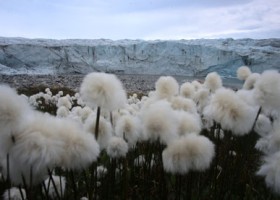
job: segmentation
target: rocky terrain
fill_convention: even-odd
[[[14,88],[19,89],[27,90],[30,88],[42,88],[42,90],[45,88],[67,88],[78,92],[82,81],[85,75],[29,75],[23,74],[25,75],[0,75],[0,84],[7,84]],[[118,77],[121,81],[124,87],[128,93],[135,93],[133,92],[139,93],[148,94],[148,92],[155,89],[155,83],[160,76],[158,75],[118,75]],[[227,87],[237,88],[241,88],[242,82],[235,79],[227,78],[223,80],[223,85]],[[174,76],[180,85],[181,84],[187,81],[200,80],[198,81],[203,82],[203,78],[199,77]]]

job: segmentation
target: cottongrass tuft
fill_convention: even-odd
[[[280,194],[280,152],[277,152],[277,153],[267,156],[264,159],[264,163],[260,168],[257,173],[257,175],[263,176],[265,178],[265,182],[267,186],[271,188],[275,192],[279,194]]]
[[[259,115],[254,128],[255,132],[259,134],[260,136],[264,137],[268,135],[272,130],[272,123],[268,117],[262,114]]]
[[[100,147],[95,138],[92,134],[84,130],[82,126],[74,121],[68,120],[61,120],[61,122],[58,121],[59,127],[58,131],[60,138],[64,143],[64,148],[63,146],[64,151],[63,155],[58,165],[67,169],[74,170],[84,169],[89,166],[92,162],[96,161],[99,155],[100,151]]]
[[[129,147],[133,147],[136,143],[138,140],[140,136],[140,132],[141,124],[139,119],[138,118],[131,115],[126,115],[122,116],[117,120],[115,130],[116,135],[123,138],[128,142],[129,146]]]
[[[11,181],[16,184],[20,184],[23,182],[22,175],[28,184],[35,184],[41,181],[47,174],[49,169],[51,169],[57,166],[63,167],[67,169],[81,169],[86,167],[97,159],[100,151],[99,146],[92,135],[92,134],[85,132],[81,126],[73,121],[39,113],[34,113],[33,115],[27,116],[26,120],[22,123],[21,128],[17,131],[21,132],[15,138],[15,145],[9,150],[10,177]],[[4,167],[4,173],[7,174],[7,169]],[[1,162],[8,163],[5,159]],[[29,179],[31,174],[32,173],[32,180]]]
[[[72,104],[67,96],[63,96],[65,97],[61,97],[59,98],[56,106],[59,108],[59,107],[64,106],[69,109],[71,109],[72,105]]]
[[[112,158],[118,158],[125,157],[128,151],[128,145],[125,141],[125,140],[119,137],[114,136],[110,138],[108,145],[106,149],[107,154]]]
[[[187,112],[189,112],[195,114],[197,113],[197,109],[195,103],[192,99],[185,98],[181,96],[176,96],[174,97],[170,100],[172,108],[176,110],[183,110]]]
[[[6,156],[9,150],[13,144],[12,139],[18,132],[16,131],[21,121],[28,113],[32,111],[32,110],[28,103],[25,99],[18,95],[16,91],[8,86],[6,85],[0,85],[0,140],[0,160],[2,156],[3,157],[7,157]]]
[[[257,144],[259,145],[258,147],[263,147],[261,148],[266,150],[264,152],[267,154],[272,154],[276,152],[280,151],[280,121],[276,121],[278,122],[273,123],[272,131],[266,136],[265,136],[260,139],[259,140]],[[261,143],[263,145],[261,146],[260,145]]]
[[[60,108],[59,106],[56,112],[56,116],[63,118],[67,117],[68,116],[70,112],[68,108],[64,106],[60,106]]]
[[[258,104],[255,98],[254,91],[255,90],[249,90],[241,89],[237,91],[236,94],[240,99],[246,103],[251,106],[258,106]]]
[[[192,170],[199,171],[203,171],[210,167],[211,162],[215,154],[214,145],[208,138],[194,134],[191,134],[174,141],[170,144],[167,147],[162,153],[163,165],[165,171],[170,172],[176,174],[185,174]]]
[[[216,72],[212,72],[208,74],[207,75],[205,79],[204,86],[210,90],[211,92],[215,92],[218,89],[222,87],[222,80],[220,76]]]
[[[146,161],[145,156],[146,155],[139,155],[138,157],[134,159],[134,166],[139,167],[144,166]]]
[[[191,83],[187,82],[183,83],[180,87],[180,95],[186,98],[190,98],[192,99],[195,92],[195,88],[194,87]]]
[[[107,174],[108,171],[107,168],[102,165],[99,165],[96,170],[97,172],[97,179],[99,179],[103,177]]]
[[[98,136],[97,141],[100,146],[100,149],[106,149],[109,139],[112,137],[113,133],[113,129],[111,123],[103,117],[101,115],[99,123],[99,132]],[[94,135],[95,134],[96,122],[96,117],[95,113],[92,113],[87,119],[84,124],[85,130],[89,132]]]
[[[85,77],[82,82],[80,89],[80,93],[82,98],[88,106],[92,107],[102,107],[102,109],[110,110],[111,111],[120,108],[124,106],[127,100],[126,92],[125,91],[121,82],[115,75],[111,74],[93,72],[85,76]]]
[[[178,132],[179,136],[181,136],[192,133],[200,133],[200,132],[202,128],[202,123],[200,117],[197,115],[191,114],[187,112],[181,111],[177,111],[176,114],[179,123],[178,128]]]
[[[58,194],[60,198],[64,196],[65,189],[66,185],[66,178],[62,176],[58,176],[52,175],[52,178],[48,177],[44,182],[44,184],[46,188],[47,192],[43,187],[43,192],[44,194],[49,196],[51,199],[55,199],[59,198],[57,196]],[[56,191],[57,189],[57,193]]]
[[[134,163],[133,163],[135,167],[141,167],[146,165],[147,164],[147,160],[145,159],[145,155],[141,154],[143,155],[140,155],[136,158],[134,159]],[[150,167],[152,167],[156,165],[155,157],[154,154],[151,156],[150,164],[149,162]]]
[[[203,85],[197,80],[192,81],[191,83],[193,86],[195,90],[196,91],[197,91],[203,87]]]
[[[24,189],[21,189],[21,192],[20,189],[16,187],[12,187],[12,188],[5,190],[4,194],[3,195],[3,200],[26,200],[26,193]],[[10,192],[10,197],[9,195]]]
[[[179,85],[176,79],[170,76],[161,76],[156,82],[155,84],[156,94],[159,99],[168,98],[172,97],[173,96],[178,94],[179,92]]]
[[[86,106],[84,107],[83,107],[80,113],[80,115],[82,122],[85,122],[88,117],[93,113],[93,111],[90,107]]]
[[[249,67],[245,66],[242,66],[238,68],[237,72],[237,76],[239,80],[246,80],[249,76],[251,73],[251,71]]]
[[[252,90],[255,86],[256,81],[259,79],[260,75],[261,74],[255,73],[250,74],[249,76],[245,81],[243,85],[243,89],[250,90]]]
[[[201,87],[203,88],[199,88],[197,92],[195,93],[193,101],[197,104],[197,108],[198,112],[202,113],[205,107],[206,106],[208,105],[210,97],[210,93],[209,89],[205,88]]]
[[[255,84],[255,96],[260,106],[279,110],[280,108],[280,75],[277,71],[273,70],[269,70],[262,73],[260,78],[259,78]]]
[[[271,154],[271,138],[272,138],[269,134],[268,136],[262,137],[259,139],[257,141],[255,145],[255,149],[256,149],[261,152],[267,155]]]
[[[222,128],[226,130],[232,130],[233,134],[242,136],[250,132],[252,128],[257,112],[256,108],[248,105],[238,97],[235,92],[229,89],[222,88],[217,90],[211,99],[210,103],[205,109],[203,114],[221,124]]]
[[[167,144],[178,136],[177,133],[178,124],[175,111],[172,109],[170,103],[165,100],[161,100],[152,104],[146,109],[143,111],[142,118],[143,129],[142,129],[145,136],[152,141],[159,141],[163,144]]]

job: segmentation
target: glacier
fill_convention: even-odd
[[[0,37],[0,74],[12,75],[17,74],[85,74],[92,72],[105,72],[119,74],[164,75],[174,75],[204,77],[207,73],[215,71],[224,77],[236,77],[236,71],[238,67],[245,65],[249,67],[254,72],[262,72],[268,69],[280,70],[280,39],[264,39],[260,40],[248,39],[241,39],[235,40],[230,38],[226,39],[209,39],[187,40],[170,40],[166,41],[162,40],[147,41],[143,40],[118,40],[116,41],[105,39],[88,40],[84,39],[71,39],[63,40],[41,39],[11,38]]]

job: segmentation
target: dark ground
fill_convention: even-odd
[[[25,89],[37,87],[62,88],[60,87],[67,88],[78,91],[82,81],[85,75],[62,75],[64,74],[58,75],[0,75],[0,84],[7,84],[14,88],[19,89]],[[155,89],[155,83],[160,76],[158,75],[117,75],[122,82],[127,92],[136,92],[146,93]],[[180,84],[181,84],[187,81],[198,80],[204,80],[200,77],[198,78],[194,77],[180,76],[174,76]],[[240,82],[234,79],[224,79],[224,85],[229,86],[235,88],[240,88]]]

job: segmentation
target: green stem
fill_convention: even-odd
[[[58,199],[60,200],[61,198],[60,199],[60,194],[59,193],[55,183],[53,179],[51,170],[48,169],[48,172],[50,180],[53,185],[54,189]]]
[[[252,127],[251,132],[253,131],[256,124],[258,118],[262,110],[262,107],[260,107],[256,116]]]
[[[122,175],[123,187],[123,198],[121,199],[128,199],[128,172],[127,170],[128,166],[127,159],[125,158],[123,158],[123,171]]]
[[[98,138],[99,126],[100,116],[101,108],[99,105],[97,108],[96,122],[95,127],[95,137],[97,141]]]
[[[10,172],[9,167],[10,169],[9,164],[9,155],[8,153],[6,157],[7,163],[7,167],[6,165],[7,169],[7,181],[9,186],[8,193],[8,198],[10,199],[11,196],[10,191],[11,184],[10,181]]]
[[[73,187],[74,195],[74,199],[78,199],[77,190],[75,180],[74,174],[72,169],[70,172],[70,174]]]
[[[181,192],[181,186],[182,182],[181,184],[182,175],[178,174],[176,174],[175,177],[175,191],[176,189],[175,196],[175,200],[180,200]]]

